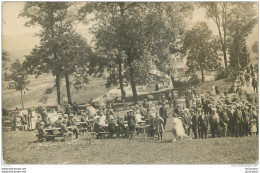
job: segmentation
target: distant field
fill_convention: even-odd
[[[173,138],[170,133],[164,133],[164,141],[160,142],[155,139],[143,139],[142,135],[136,137],[131,141],[128,139],[103,139],[90,143],[89,136],[85,136],[81,135],[79,139],[75,140],[62,142],[58,141],[41,143],[36,143],[36,138],[32,132],[3,132],[3,158],[5,163],[12,164],[258,164],[258,137],[229,138],[213,138],[170,142]]]

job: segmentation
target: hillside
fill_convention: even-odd
[[[35,107],[40,106],[50,106],[57,105],[57,98],[55,84],[55,79],[56,78],[52,77],[45,78],[31,79],[28,88],[25,92],[23,96],[24,104],[25,108]],[[78,103],[87,103],[91,99],[99,96],[107,92],[107,90],[105,87],[105,80],[101,79],[91,78],[89,84],[85,84],[81,90],[77,91],[71,85],[71,92],[72,100]],[[3,107],[10,109],[21,108],[20,91],[11,90],[3,89],[2,94],[2,99]],[[61,104],[64,105],[67,103],[67,97],[66,90],[65,81],[66,80],[62,79],[61,84]],[[45,93],[47,89],[52,90],[50,94]]]

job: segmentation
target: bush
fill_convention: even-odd
[[[189,83],[189,84],[193,85],[197,85],[197,84],[201,83],[201,79],[199,78],[197,74],[193,74],[190,76]]]
[[[224,70],[220,70],[222,71],[218,72],[215,78],[215,82],[217,80],[225,79],[226,78],[226,74]]]
[[[183,81],[176,81],[178,80],[174,81],[174,87],[178,88],[181,87],[187,86],[187,82]]]

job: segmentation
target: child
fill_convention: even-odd
[[[251,122],[251,124],[250,131],[253,137],[257,136],[256,135],[257,130],[256,123],[256,119],[253,119]]]

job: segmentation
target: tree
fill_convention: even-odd
[[[188,68],[188,72],[192,72],[193,73],[198,70],[201,72],[202,80],[203,83],[205,79],[204,71],[212,71],[218,69],[221,65],[221,60],[219,57],[219,50],[220,46],[219,46],[217,41],[213,38],[212,33],[212,32],[204,22],[201,22],[196,24],[193,28],[186,33],[183,45],[183,48],[187,54],[187,60],[186,64]]]
[[[147,80],[140,80],[143,79],[149,79],[149,68],[153,59],[154,55],[157,51],[152,51],[154,47],[158,48],[157,45],[164,40],[163,39],[170,35],[165,33],[173,33],[182,19],[178,18],[174,18],[173,11],[176,17],[180,15],[185,8],[180,8],[180,3],[147,3],[123,2],[109,3],[95,4],[88,3],[81,11],[84,14],[90,12],[92,6],[94,10],[96,24],[92,30],[96,37],[96,45],[103,50],[105,49],[110,50],[116,49],[120,52],[124,52],[126,56],[124,63],[125,75],[126,82],[130,82],[133,94],[134,102],[137,103],[137,98],[136,85],[140,85],[145,84]],[[161,21],[166,21],[163,23],[164,29],[160,28]],[[110,41],[109,44],[102,44],[106,39]],[[183,3],[182,7],[186,7]],[[161,15],[161,19],[157,17]],[[149,60],[146,55],[149,55]],[[168,37],[172,39],[174,37]]]
[[[7,65],[10,60],[8,56],[9,56],[8,52],[3,50],[2,53],[2,71],[3,77],[2,75],[3,79],[4,80],[8,80],[7,69],[8,71],[8,66]]]
[[[202,2],[197,4],[201,7],[205,9],[206,9],[206,16],[214,21],[217,26],[219,37],[219,41],[221,44],[222,51],[223,53],[226,72],[227,77],[229,73],[227,55],[228,45],[228,41],[229,37],[232,32],[230,29],[230,26],[234,25],[234,21],[236,23],[237,19],[231,16],[235,16],[238,17],[244,21],[245,22],[250,21],[251,24],[247,26],[251,26],[246,30],[251,30],[250,27],[254,26],[253,22],[251,22],[256,20],[256,18],[254,17],[256,13],[253,2]]]
[[[36,63],[32,65],[32,62],[27,63],[29,68],[33,69],[33,67],[38,67],[38,73],[42,73],[41,69],[50,70],[56,76],[56,80],[57,98],[58,104],[60,104],[60,83],[61,71],[60,58],[57,54],[57,48],[59,39],[57,37],[57,33],[59,33],[60,28],[71,27],[71,23],[67,22],[64,22],[68,10],[69,4],[64,2],[27,2],[23,10],[19,16],[29,18],[29,21],[24,24],[28,27],[37,25],[42,29],[38,35],[41,39],[40,48],[36,47],[31,53],[27,59],[29,59]],[[41,57],[42,59],[38,58]]]
[[[255,41],[253,45],[252,46],[252,51],[258,55],[259,51],[259,45],[258,41]]]
[[[41,32],[37,35],[41,37],[40,45],[35,47],[29,56],[26,56],[26,64],[28,71],[38,74],[51,71],[56,77],[56,83],[58,104],[60,104],[60,80],[63,76],[65,77],[68,103],[72,103],[71,95],[70,90],[70,80],[69,76],[74,73],[82,71],[80,68],[86,69],[86,65],[88,64],[89,57],[93,55],[91,48],[87,45],[87,41],[73,30],[73,24],[75,20],[69,12],[69,8],[71,8],[71,3],[65,2],[27,2],[24,9],[20,16],[26,17],[30,19],[25,25],[27,26],[38,25],[42,28]],[[76,84],[79,84],[78,80]]]
[[[29,82],[28,78],[27,73],[22,65],[18,59],[12,64],[10,69],[11,73],[9,76],[9,80],[10,80],[9,86],[11,89],[15,89],[21,93],[21,101],[22,107],[24,110],[23,95],[23,91],[29,83]]]
[[[227,24],[228,31],[229,35],[228,42],[228,46],[230,57],[230,64],[231,68],[235,68],[239,69],[248,65],[249,61],[249,55],[246,46],[246,41],[245,41],[248,36],[252,31],[256,24],[258,20],[256,17],[256,11],[254,8],[254,3],[235,3],[234,2],[233,7],[230,11],[229,21]]]

